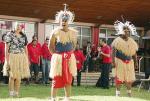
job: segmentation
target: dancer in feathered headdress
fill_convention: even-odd
[[[77,72],[76,61],[75,57],[73,53],[74,48],[75,49],[77,41],[77,32],[76,30],[69,27],[69,24],[73,24],[74,14],[66,9],[66,3],[65,6],[64,11],[61,11],[56,14],[56,22],[60,24],[60,26],[52,31],[51,36],[50,34],[50,39],[49,48],[52,54],[51,63],[51,68],[49,76],[52,78],[52,82],[51,99],[53,101],[55,101],[56,94],[57,88],[61,88],[64,87],[65,89],[65,101],[69,101],[70,93],[71,90],[72,76],[76,76]]]
[[[133,35],[138,36],[136,30],[135,26],[128,21],[125,22],[125,23],[118,21],[117,20],[114,24],[114,26],[117,32],[117,36],[118,35],[120,36],[118,37],[113,41],[112,45],[114,53],[113,56],[113,65],[114,63],[116,74],[115,72],[116,89],[116,96],[120,96],[120,87],[122,83],[125,83],[127,87],[127,92],[128,96],[131,96],[131,88],[132,84],[135,80],[135,66],[137,69],[137,64],[136,51],[138,50],[138,46],[136,42],[129,36]]]

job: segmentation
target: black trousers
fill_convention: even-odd
[[[96,84],[97,87],[108,88],[109,88],[109,74],[111,66],[111,65],[112,64],[108,63],[109,64],[103,63],[101,69],[101,75],[98,80]]]
[[[84,71],[88,69],[88,73],[89,72],[93,71],[93,67],[92,58],[91,57],[87,57],[85,61],[84,62],[83,69]]]
[[[80,86],[81,80],[81,71],[79,70],[77,70],[77,86]]]
[[[146,73],[145,74],[145,79],[148,79],[150,75],[150,74]]]
[[[0,81],[3,81],[3,74],[2,69],[3,71],[3,65],[5,64],[1,63],[0,64]]]
[[[3,71],[2,73],[4,63],[1,63],[0,66],[0,81],[5,82],[3,83],[8,84],[9,78],[8,76],[3,76]]]
[[[81,82],[81,70],[77,70],[77,86],[80,86]],[[72,87],[74,84],[74,77],[72,81]]]

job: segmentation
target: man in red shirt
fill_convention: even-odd
[[[3,73],[2,72],[5,59],[5,44],[3,40],[3,35],[2,37],[2,41],[0,43],[0,81],[3,81]]]
[[[84,60],[85,62],[85,57],[83,53],[79,48],[79,44],[76,45],[76,50],[74,52],[75,58],[76,56],[77,68],[77,86],[80,86],[81,78],[81,71],[83,66]],[[72,82],[72,84],[73,84],[73,83]]]
[[[49,38],[46,38],[45,42],[42,46],[41,53],[42,51],[42,74],[43,82],[44,84],[48,84],[49,77],[50,65],[51,56],[52,56],[49,49],[48,50],[48,46]]]
[[[31,77],[32,79],[32,69],[34,71],[35,81],[35,83],[38,83],[38,75],[40,63],[41,49],[41,47],[40,42],[39,44],[36,36],[32,36],[34,37],[31,39],[33,39],[31,43],[29,43],[27,47],[28,49],[29,58],[30,62],[30,67]]]
[[[106,43],[106,40],[104,39],[105,40],[100,40],[100,46],[103,48],[98,48],[98,53],[99,51],[100,56],[102,56],[102,63],[101,72],[101,76],[98,81],[96,85],[97,86],[101,87],[105,89],[109,89],[109,74],[111,66],[112,60],[112,55],[110,54],[112,54],[110,46],[109,47]]]

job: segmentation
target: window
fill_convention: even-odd
[[[81,27],[74,27],[78,32],[77,40],[79,44],[81,43]],[[82,46],[80,46],[80,47],[81,47]]]
[[[82,27],[82,36],[92,37],[91,36],[91,29],[90,28]]]
[[[52,25],[54,26],[54,29],[60,26],[57,24]]]
[[[88,40],[90,43],[91,41],[91,37],[82,37],[82,47],[87,45]]]
[[[81,35],[82,39],[81,37],[81,43],[80,43],[82,47],[86,45],[87,45],[88,40],[90,43],[91,41],[91,28],[90,27],[86,27],[82,26],[81,29],[82,27],[81,31]]]
[[[107,33],[106,29],[102,28],[101,27],[99,35],[99,39],[104,38],[106,38],[106,31]]]
[[[45,24],[45,38],[48,37],[50,37],[50,33],[51,33],[54,27],[54,25],[52,24]]]
[[[29,43],[32,41],[32,37],[35,33],[35,23],[31,23],[33,22],[29,23],[31,22],[26,22],[25,21],[24,26],[25,24],[24,31],[27,37]]]
[[[79,45],[80,43],[80,48],[81,48],[87,44],[87,41],[90,41],[91,43],[91,28],[90,27],[80,26],[74,26],[74,27],[78,32],[78,38],[77,38]]]
[[[107,35],[109,36],[113,36],[117,33],[115,29],[107,29]]]
[[[0,20],[0,33],[1,35],[4,34],[12,29],[12,21],[10,21]]]
[[[80,47],[81,49],[84,44],[86,45],[87,41],[91,41],[91,28],[90,27],[80,26],[72,25],[71,27],[75,28],[78,32],[77,40],[80,45]],[[50,33],[53,29],[58,27],[58,25],[56,24],[45,24],[45,37],[50,36]]]
[[[102,38],[106,39],[107,44],[110,45],[112,42],[117,36],[115,36],[116,32],[114,28],[100,28],[99,39],[103,39]]]
[[[106,34],[106,29],[101,28],[100,30],[100,34]]]
[[[35,23],[31,22],[28,22],[18,21],[18,23],[23,25],[24,27],[23,31],[22,29],[23,33],[27,34],[26,35],[29,43],[30,42],[32,41],[32,36],[34,35],[35,31]],[[13,26],[14,26],[16,21],[8,20],[0,20],[0,35],[1,35],[9,31],[13,30]]]

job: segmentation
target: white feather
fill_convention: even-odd
[[[55,17],[55,22],[57,23],[61,23],[62,19],[62,16],[65,14],[69,15],[69,19],[68,22],[69,24],[73,24],[73,22],[75,15],[70,11],[62,11],[62,10],[58,12],[57,13]]]
[[[139,37],[136,31],[136,27],[132,24],[130,23],[132,22],[127,21],[124,23],[117,20],[114,24],[115,29],[117,32],[116,36],[117,35],[119,35],[124,34],[123,27],[126,26],[128,27],[131,33],[131,35],[135,35],[135,36]]]

